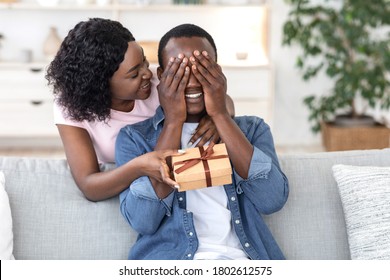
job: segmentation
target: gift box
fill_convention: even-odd
[[[232,170],[225,144],[217,144],[209,148],[208,146],[187,149],[184,154],[175,156],[172,157],[172,163],[174,178],[176,182],[180,185],[179,191],[185,191],[197,189],[214,186],[218,186],[232,183],[232,177],[231,179]]]

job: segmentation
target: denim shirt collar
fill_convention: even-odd
[[[160,123],[164,121],[165,117],[163,110],[161,106],[159,106],[156,110],[156,114],[153,116],[152,121],[154,129],[157,130],[158,127]]]

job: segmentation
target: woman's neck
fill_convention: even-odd
[[[134,108],[135,100],[112,100],[111,109],[118,111],[125,112],[131,112]]]

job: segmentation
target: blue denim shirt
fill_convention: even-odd
[[[288,197],[288,180],[280,169],[269,126],[260,118],[244,116],[235,118],[236,122],[251,143],[254,147],[254,152],[251,160],[249,174],[247,179],[243,179],[235,172],[233,166],[232,184],[224,185],[228,200],[228,206],[231,212],[234,228],[244,250],[250,259],[285,259],[281,251],[264,221],[262,215],[274,213],[283,207]],[[132,228],[139,233],[137,240],[131,249],[129,255],[129,259],[192,259],[198,247],[198,242],[192,213],[186,210],[186,193],[174,191],[164,199],[159,199],[155,193],[149,178],[144,176],[137,179],[125,190],[120,195],[120,208],[121,212]],[[118,135],[116,145],[116,162],[119,167],[134,158],[147,152],[153,151],[163,127],[164,117],[163,109],[159,107],[156,111],[155,116],[142,122],[122,128]]]

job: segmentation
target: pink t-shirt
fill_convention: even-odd
[[[135,100],[134,109],[130,112],[122,112],[111,109],[111,118],[106,122],[97,121],[91,122],[86,121],[78,122],[68,119],[64,113],[61,107],[54,102],[54,123],[80,127],[87,130],[92,140],[99,163],[115,163],[115,141],[120,129],[129,124],[133,124],[144,120],[151,117],[155,114],[155,111],[159,105],[159,101],[156,86],[156,79],[152,78],[152,89],[150,97],[145,100]]]

